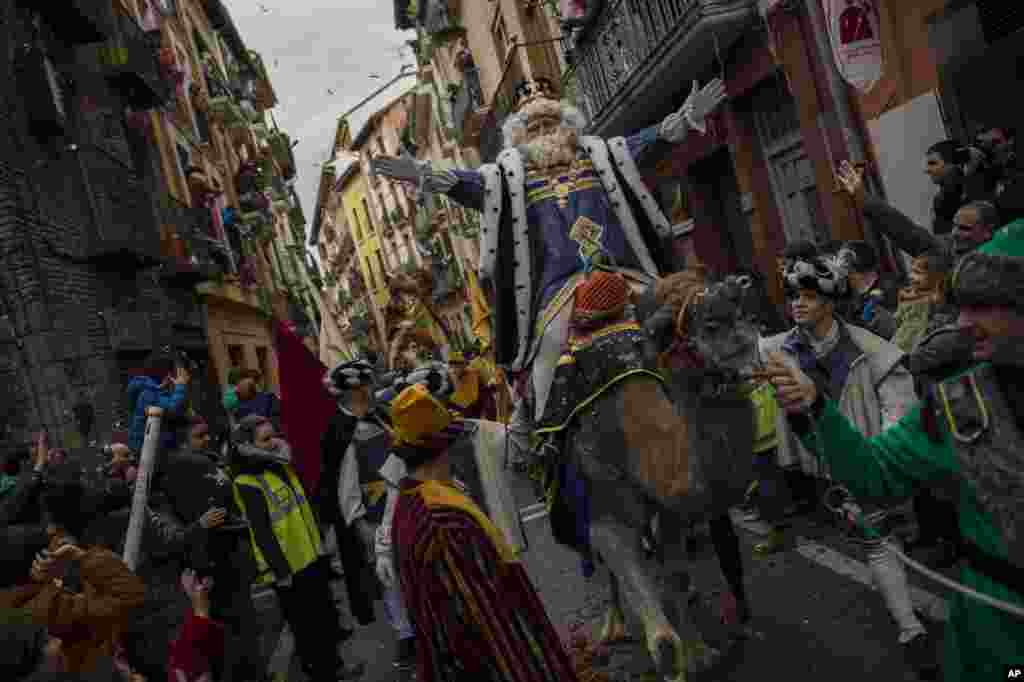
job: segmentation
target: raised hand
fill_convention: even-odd
[[[39,582],[62,578],[65,574],[65,567],[71,561],[80,560],[84,554],[84,550],[69,543],[61,546],[55,551],[45,550],[39,553],[33,563],[31,570],[31,575],[33,579]]]
[[[847,160],[841,163],[836,175],[836,180],[845,192],[849,194],[857,207],[862,207],[866,197],[864,182],[864,171],[855,167]]]
[[[210,609],[210,600],[209,593],[213,586],[213,578],[207,577],[200,580],[194,570],[190,569],[183,572],[181,579],[181,583],[183,590],[189,598],[194,611],[197,615],[209,617]]]
[[[189,383],[191,379],[191,375],[188,369],[183,367],[179,367],[173,380],[173,383],[177,385],[185,385]]]
[[[393,180],[418,183],[423,171],[421,165],[414,158],[379,156],[370,161],[371,172]]]
[[[725,85],[721,79],[715,78],[702,88],[698,89],[698,82],[694,79],[691,93],[687,99],[690,120],[699,126],[703,125],[704,119],[716,109],[727,96]]]

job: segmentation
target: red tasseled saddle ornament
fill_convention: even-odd
[[[596,270],[588,275],[575,291],[574,321],[585,323],[615,319],[622,315],[629,298],[629,286],[624,276],[618,273]]]

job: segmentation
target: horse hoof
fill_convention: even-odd
[[[599,638],[600,642],[604,644],[613,644],[627,641],[628,637],[625,625],[624,616],[621,611],[613,608],[608,611]]]

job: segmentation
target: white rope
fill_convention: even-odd
[[[960,583],[950,579],[922,565],[904,554],[901,550],[891,543],[883,541],[883,546],[903,562],[923,575],[949,588],[994,608],[1010,614],[1024,620],[1024,609],[1020,606],[989,596]]]
[[[931,580],[975,600],[1024,620],[1024,607],[987,595],[940,574],[926,567],[909,557],[898,547],[882,538],[881,545],[904,563]],[[845,486],[837,485],[829,489],[824,496],[824,506],[836,513],[841,513],[847,521],[865,531],[868,537],[881,539],[877,530],[867,522],[861,508],[852,499],[852,495]],[[832,492],[845,496],[845,501],[834,504],[830,503],[829,496]]]

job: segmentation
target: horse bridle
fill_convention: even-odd
[[[735,320],[743,320],[753,317],[753,313],[747,311],[748,297],[753,291],[754,278],[750,275],[742,275],[729,275],[723,280],[706,287],[693,299],[687,301],[690,312],[694,316],[699,313],[700,307],[692,308],[693,305],[700,306],[717,296],[726,295],[736,287],[739,291],[739,297],[736,304]],[[715,367],[708,370],[701,392],[704,397],[718,398],[730,392],[738,389],[747,381],[738,370]]]

